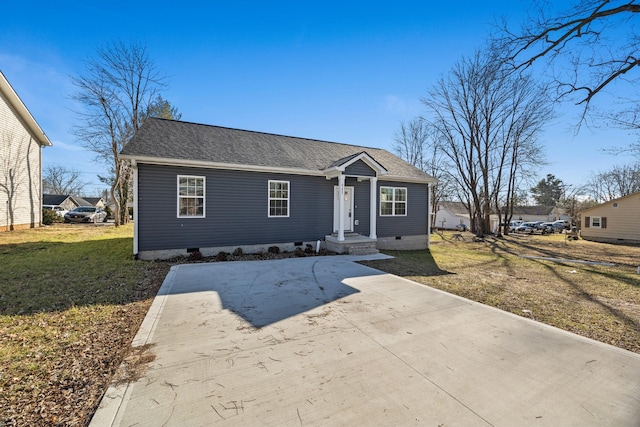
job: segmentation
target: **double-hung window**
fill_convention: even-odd
[[[269,180],[268,183],[269,187],[268,194],[268,217],[289,217],[289,209],[290,187],[289,181],[283,181]]]
[[[185,217],[196,217],[205,218],[205,177],[199,176],[178,175],[177,180],[177,216],[182,218]]]
[[[380,216],[407,216],[407,188],[401,187],[380,187]]]

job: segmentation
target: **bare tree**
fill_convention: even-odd
[[[86,61],[87,70],[82,76],[72,78],[77,90],[73,98],[84,106],[85,110],[79,114],[82,123],[74,127],[74,132],[84,146],[96,153],[98,159],[108,165],[110,173],[111,199],[116,204],[115,215],[116,226],[128,222],[127,204],[132,194],[131,178],[132,171],[128,163],[120,158],[119,153],[137,130],[157,95],[159,90],[165,87],[165,77],[158,72],[154,63],[149,57],[145,46],[135,43],[114,42],[99,49],[96,56]]]
[[[535,152],[532,148],[543,125],[551,115],[551,109],[544,99],[544,90],[536,86],[532,79],[526,76],[515,76],[506,70],[503,63],[489,51],[485,52],[478,51],[472,58],[464,58],[455,65],[447,77],[443,77],[422,101],[431,114],[430,121],[441,139],[443,153],[449,158],[457,186],[467,195],[470,216],[478,219],[470,225],[479,236],[490,232],[490,215],[493,209],[500,213],[500,202],[512,199],[515,192],[515,177],[526,165],[534,160],[540,164],[544,163],[544,154],[538,153],[536,159],[529,157]]]
[[[28,191],[30,200],[32,206],[41,199],[41,194],[34,194],[32,182],[33,178],[33,173],[30,160],[33,144],[24,137],[17,137],[12,131],[5,131],[1,133],[1,145],[6,148],[6,152],[0,159],[0,192],[6,196],[4,208],[6,217],[1,219],[5,222],[7,230],[14,230],[17,211],[19,207],[17,202],[20,192]],[[35,224],[35,216],[32,208],[31,211],[31,222]]]
[[[543,59],[554,65],[551,69],[556,86],[558,100],[573,96],[577,103],[585,106],[583,118],[593,98],[605,88],[614,82],[626,79],[633,83],[637,82],[637,74],[632,73],[640,63],[640,37],[635,30],[632,20],[640,10],[640,5],[634,0],[583,0],[575,2],[571,8],[563,12],[553,13],[550,17],[548,11],[555,2],[539,1],[536,14],[518,30],[512,30],[503,22],[498,40],[504,51],[509,51],[508,60],[518,69],[526,68]]]
[[[82,195],[87,183],[81,180],[80,172],[61,166],[47,166],[43,171],[43,176],[42,180],[43,190],[45,194],[75,195]]]
[[[422,118],[415,118],[407,122],[401,122],[400,128],[395,132],[393,150],[404,160],[436,178],[439,182],[432,186],[431,201],[432,212],[430,225],[435,226],[435,216],[440,202],[451,193],[450,185],[451,180],[447,178],[449,166],[446,161],[445,155],[439,146],[434,128],[430,126],[428,122]]]
[[[602,203],[640,191],[640,163],[630,164],[631,165],[615,166],[610,170],[592,174],[588,180],[587,187],[593,199]]]

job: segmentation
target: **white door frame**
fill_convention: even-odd
[[[346,195],[347,193],[349,201],[348,199],[344,206],[344,221],[344,232],[353,232],[354,228],[354,186],[345,186],[344,189]],[[338,232],[339,226],[338,219],[339,221],[339,209],[340,205],[338,197],[339,191],[339,186],[334,186],[334,211],[333,228],[334,232]]]

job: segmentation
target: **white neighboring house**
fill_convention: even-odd
[[[540,205],[536,206],[517,206],[513,208],[513,212],[512,221],[519,220],[527,222],[540,221],[549,222],[547,221],[566,220],[570,220],[570,218],[563,209],[553,206],[547,206]]]
[[[640,192],[637,192],[602,204],[580,212],[581,237],[586,240],[610,243],[640,244]]]
[[[438,210],[436,211],[435,228],[442,229],[456,229],[459,225],[464,224],[468,230],[470,226],[470,219],[468,211],[462,202],[446,201],[442,201],[438,203]]]
[[[40,226],[42,222],[42,147],[53,145],[7,80],[0,71],[0,227],[8,231],[21,228],[31,228]]]

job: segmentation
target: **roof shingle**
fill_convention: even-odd
[[[143,124],[132,139],[124,148],[121,153],[123,157],[138,160],[148,160],[169,161],[173,159],[188,162],[235,165],[281,169],[296,169],[321,172],[338,161],[358,155],[364,151],[389,171],[383,178],[435,182],[434,178],[387,151],[382,149],[251,131],[149,117]]]

